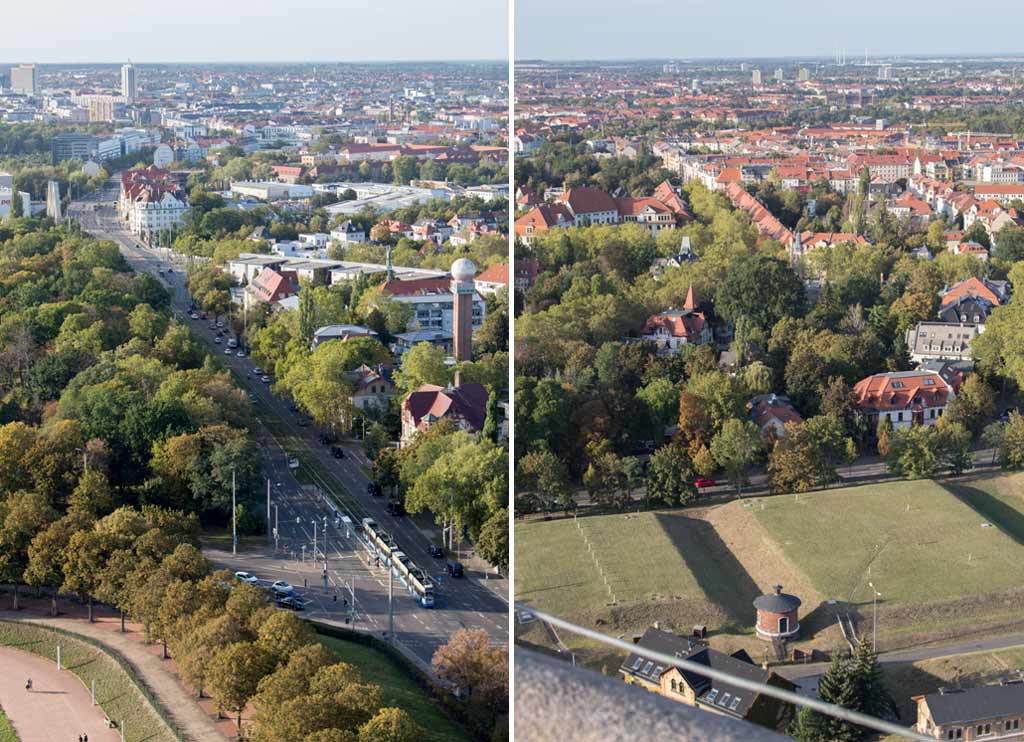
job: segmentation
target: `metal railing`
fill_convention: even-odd
[[[880,732],[919,742],[934,742],[934,738],[922,734],[912,729],[859,712],[767,684],[742,677],[689,660],[644,648],[640,650],[634,644],[573,623],[524,604],[516,603],[515,609],[529,612],[537,619],[560,629],[601,643],[627,653],[642,651],[644,657],[663,664],[667,667],[675,667],[746,690],[763,695]]]

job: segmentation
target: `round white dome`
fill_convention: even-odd
[[[468,281],[473,279],[477,272],[476,266],[471,260],[464,258],[459,258],[452,265],[450,271],[453,278],[458,281]]]

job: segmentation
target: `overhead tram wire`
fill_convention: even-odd
[[[575,624],[559,617],[538,610],[525,604],[514,603],[515,609],[529,612],[537,619],[567,631],[602,643],[628,653],[642,653],[646,658],[664,663],[668,667],[676,667],[756,693],[768,696],[830,716],[881,732],[920,742],[935,742],[935,738],[878,718],[767,684],[751,680],[689,660],[644,648],[640,648],[630,643]]]

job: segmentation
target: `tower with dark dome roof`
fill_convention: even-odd
[[[802,601],[794,595],[783,593],[781,585],[775,585],[772,592],[756,598],[753,603],[757,613],[756,632],[761,638],[770,640],[779,639],[786,639],[796,636],[799,630],[798,610]]]

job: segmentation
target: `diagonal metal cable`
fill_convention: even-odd
[[[567,631],[608,645],[628,653],[642,653],[646,658],[685,670],[747,690],[768,696],[830,716],[881,732],[920,742],[934,742],[935,738],[924,735],[906,727],[813,698],[802,696],[794,692],[745,678],[695,662],[678,657],[638,647],[628,642],[579,625],[524,604],[516,603],[515,609],[529,612],[538,619]]]

